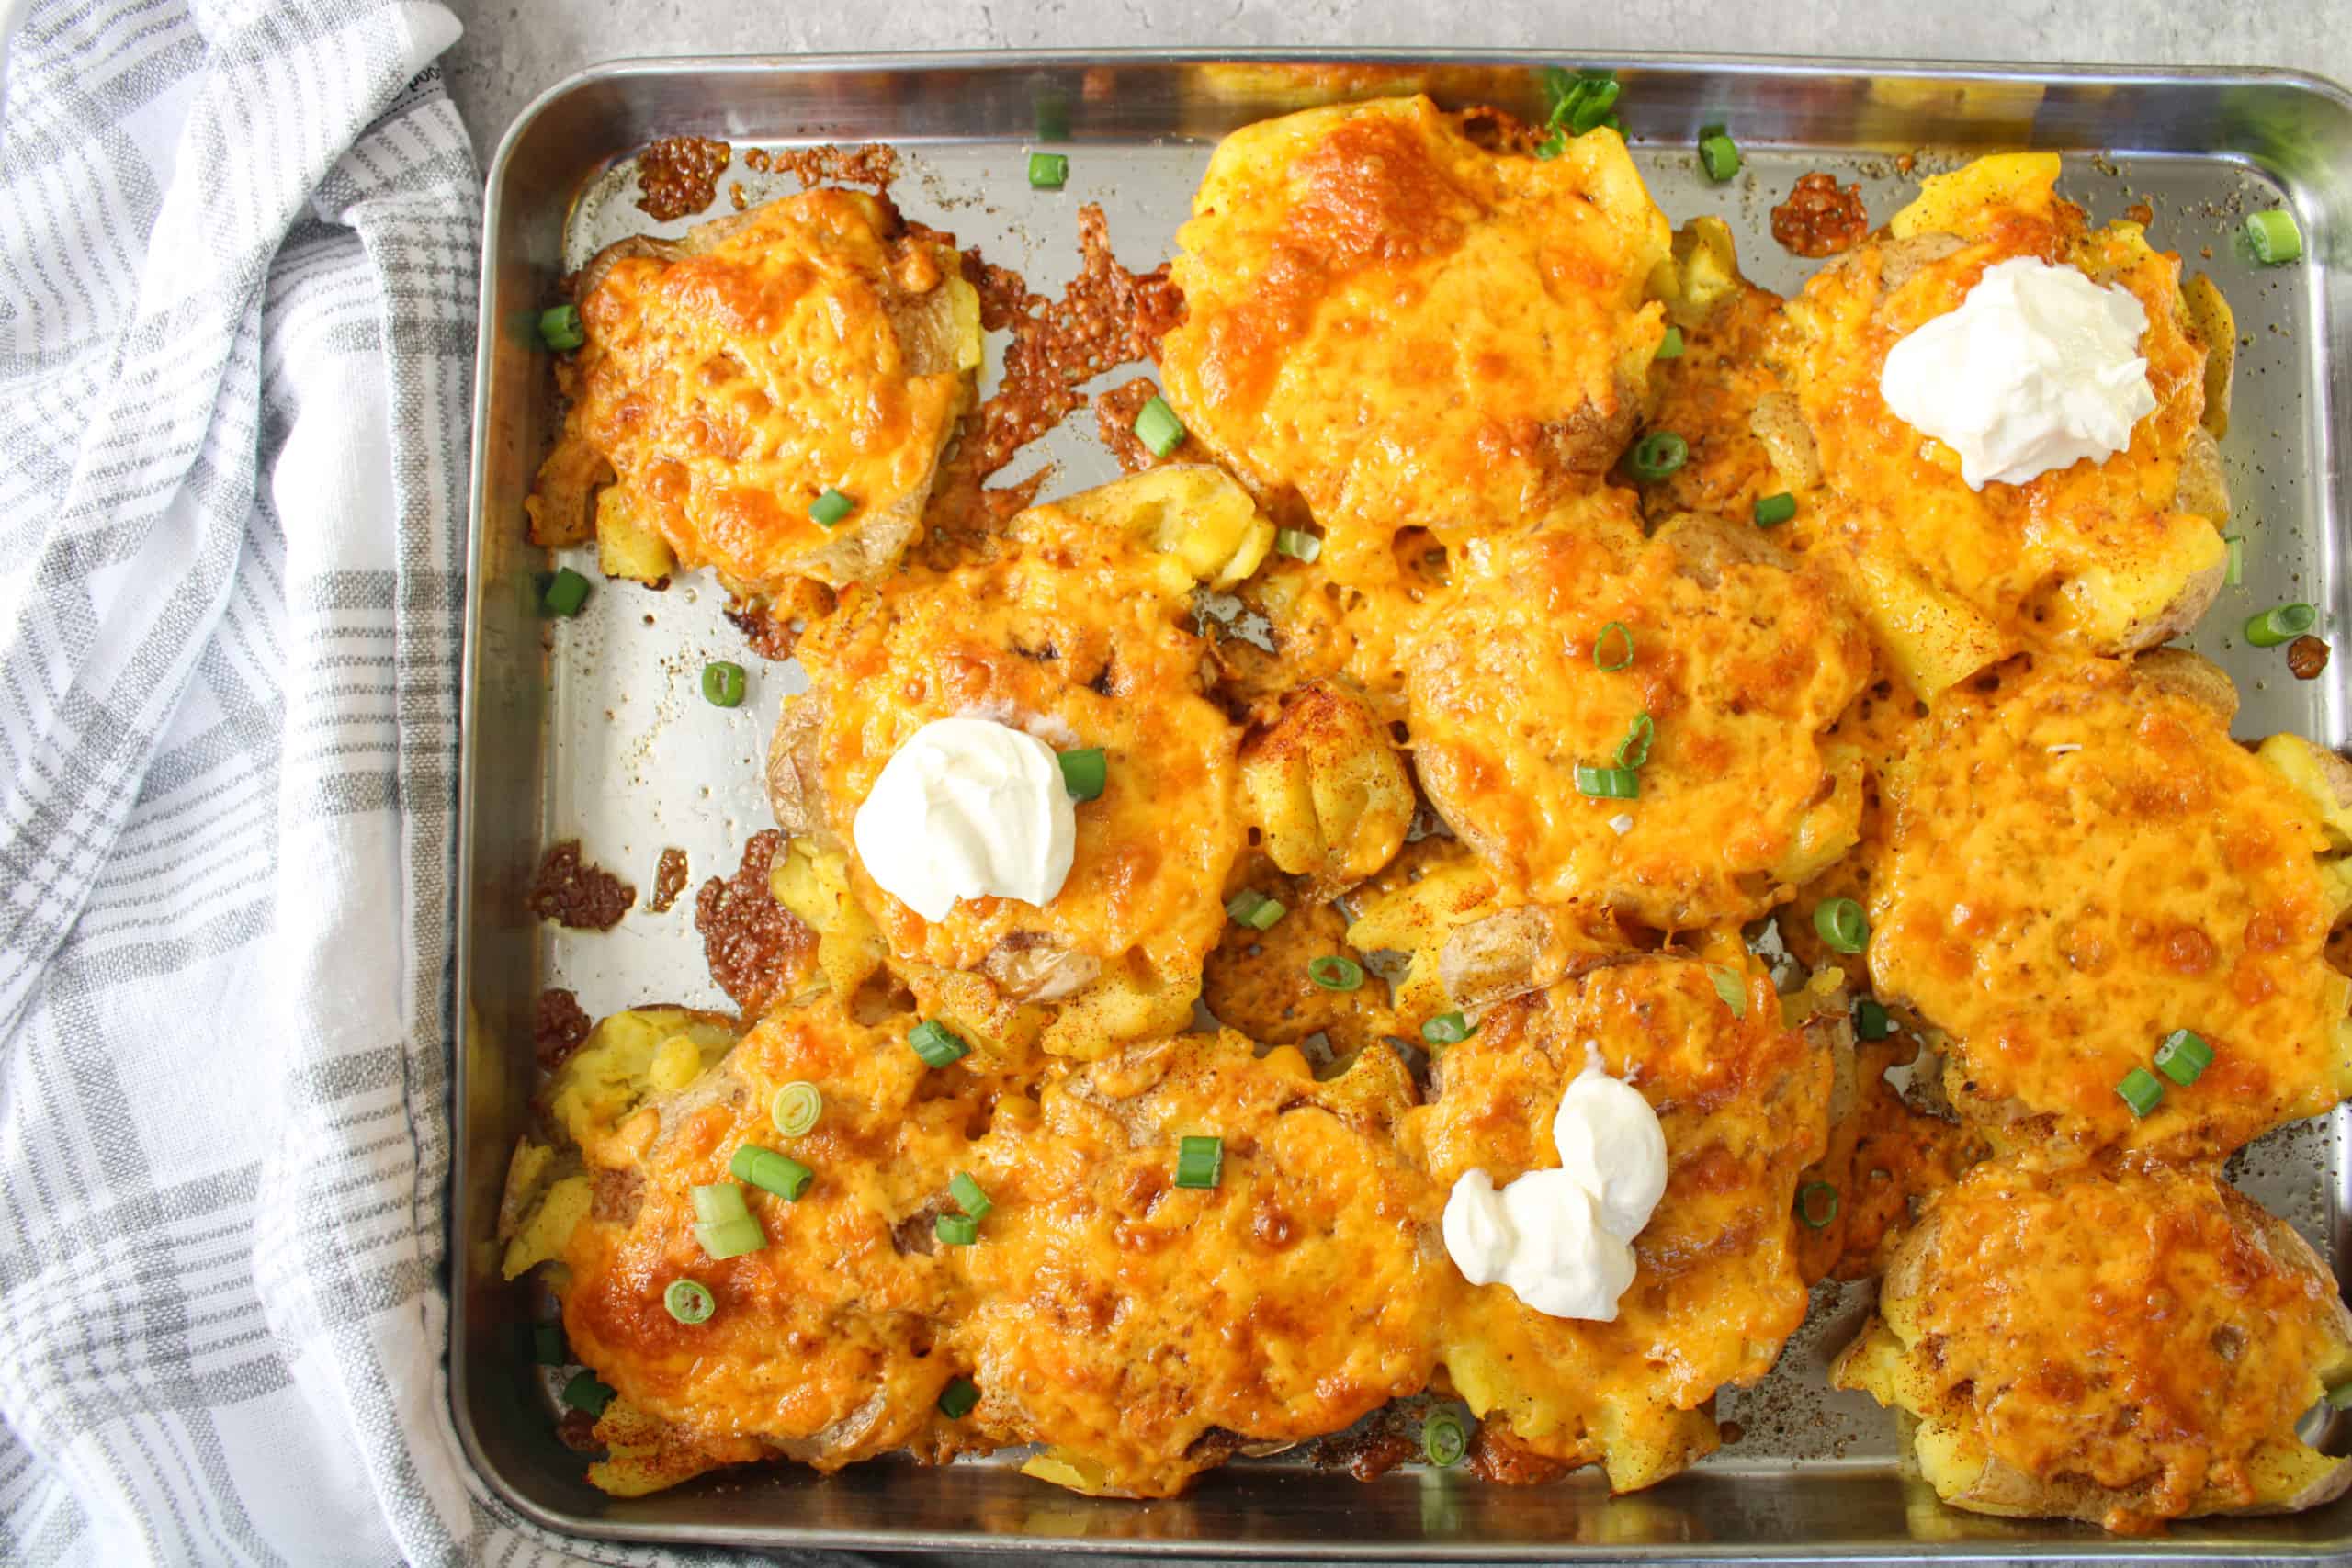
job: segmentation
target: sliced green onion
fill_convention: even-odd
[[[910,1045],[930,1068],[944,1068],[969,1053],[969,1045],[966,1041],[933,1020],[924,1020],[910,1032],[908,1038]]]
[[[1654,356],[1657,360],[1665,361],[1678,359],[1683,355],[1686,346],[1682,333],[1678,326],[1668,325],[1666,330],[1660,344]]]
[[[1420,1034],[1423,1041],[1430,1045],[1449,1045],[1465,1041],[1474,1031],[1463,1012],[1453,1011],[1433,1017],[1421,1026]]]
[[[1146,447],[1158,457],[1168,457],[1182,444],[1186,434],[1185,427],[1163,397],[1156,394],[1140,410],[1134,425],[1134,433]]]
[[[673,1319],[684,1324],[697,1325],[708,1320],[715,1310],[715,1300],[708,1289],[697,1281],[682,1278],[673,1281],[664,1292],[664,1305]]]
[[[2318,613],[2314,605],[2304,603],[2292,603],[2267,610],[2249,619],[2243,629],[2246,639],[2253,646],[2265,648],[2278,646],[2307,633],[2317,624]]]
[[[590,584],[586,577],[568,567],[558,569],[549,581],[542,595],[542,606],[548,615],[569,618],[578,614],[589,593]]]
[[[1468,1436],[1460,1416],[1452,1409],[1441,1408],[1430,1413],[1425,1420],[1422,1436],[1423,1451],[1430,1463],[1440,1468],[1448,1468],[1461,1461],[1467,1452]]]
[[[1555,129],[1532,148],[1532,156],[1541,161],[1552,161],[1560,156],[1566,150],[1567,138],[1563,130]]]
[[[2237,586],[2243,584],[2245,558],[2245,538],[2237,536],[2227,536],[2224,539],[2226,553],[2224,582],[2228,586]]]
[[[729,1171],[740,1179],[791,1201],[797,1201],[806,1193],[813,1179],[813,1168],[791,1157],[754,1144],[739,1146],[730,1160]]]
[[[1107,781],[1107,767],[1104,753],[1099,747],[1061,751],[1057,757],[1067,794],[1076,800],[1090,801],[1097,798],[1103,793]]]
[[[697,1223],[703,1224],[721,1224],[752,1217],[741,1188],[729,1181],[706,1185],[697,1185],[691,1190],[690,1196]]]
[[[1755,525],[1760,527],[1772,527],[1790,521],[1795,515],[1796,504],[1794,497],[1786,491],[1758,498],[1754,504],[1753,518]]]
[[[1362,967],[1352,960],[1341,955],[1324,955],[1312,960],[1307,966],[1310,978],[1314,984],[1324,989],[1339,992],[1351,992],[1361,988],[1365,975]]]
[[[978,1220],[971,1215],[940,1213],[934,1220],[934,1236],[943,1245],[959,1247],[975,1245],[978,1236]]]
[[[741,705],[745,694],[746,672],[741,665],[729,661],[715,661],[706,665],[702,672],[702,693],[707,702],[721,708],[733,708]]]
[[[1709,971],[1714,988],[1736,1019],[1744,1018],[1747,1004],[1747,990],[1739,976],[1730,968],[1720,965],[1709,965]]]
[[[2352,1379],[2326,1389],[2324,1397],[2331,1407],[2339,1411],[2352,1408]]]
[[[1614,672],[1629,667],[1634,660],[1634,642],[1629,628],[1624,623],[1612,621],[1604,625],[1594,642],[1592,655],[1596,667],[1605,672]],[[1612,645],[1612,636],[1617,641]]]
[[[1655,733],[1655,724],[1648,712],[1643,712],[1635,717],[1615,752],[1614,761],[1620,768],[1637,769],[1646,764]]]
[[[574,305],[567,303],[541,310],[537,324],[539,338],[548,349],[560,352],[576,350],[584,344],[584,331],[580,314]]]
[[[1721,126],[1711,126],[1702,130],[1698,144],[1698,156],[1708,176],[1716,183],[1727,182],[1737,175],[1741,166],[1741,155],[1736,142]]]
[[[1894,1032],[1894,1025],[1886,1009],[1873,998],[1862,997],[1855,1001],[1850,1014],[1856,1037],[1866,1042],[1874,1042],[1889,1038]]]
[[[2133,1067],[2116,1085],[2116,1091],[2129,1105],[2136,1117],[2144,1118],[2155,1110],[2163,1099],[2164,1091],[2162,1084],[2144,1068]]]
[[[2155,1051],[2153,1063],[2165,1076],[2181,1087],[2192,1086],[2214,1060],[2214,1052],[2197,1032],[2181,1028],[2167,1035]]]
[[[1825,942],[1837,952],[1849,954],[1861,953],[1867,945],[1868,922],[1861,906],[1854,898],[1827,899],[1815,908],[1814,919],[1816,932]]]
[[[747,1213],[739,1220],[717,1224],[698,1224],[692,1228],[695,1238],[707,1256],[716,1261],[762,1250],[766,1245],[766,1237],[756,1218]]]
[[[993,1204],[977,1180],[967,1173],[958,1172],[951,1180],[949,1188],[950,1195],[963,1212],[975,1221],[984,1218],[993,1209]]]
[[[1197,1189],[1214,1189],[1219,1184],[1223,1150],[1221,1138],[1215,1136],[1184,1136],[1180,1139],[1174,1183],[1178,1188]]]
[[[1274,546],[1277,552],[1303,562],[1312,562],[1317,559],[1323,547],[1323,538],[1304,530],[1284,528],[1277,530]]]
[[[811,521],[829,529],[849,516],[855,505],[852,498],[837,488],[829,487],[812,502],[808,513]]]
[[[1287,908],[1280,901],[1250,889],[1242,889],[1226,902],[1227,916],[1237,923],[1262,932],[1268,930],[1283,917]]]
[[[1796,1213],[1801,1222],[1809,1228],[1817,1230],[1826,1227],[1837,1216],[1840,1206],[1839,1192],[1830,1183],[1816,1181],[1806,1184],[1799,1190],[1796,1199]]]
[[[1066,185],[1069,168],[1069,159],[1064,153],[1031,152],[1027,161],[1027,181],[1033,189],[1057,190]]]
[[[1603,124],[1622,93],[1622,84],[1611,79],[1589,83],[1589,90],[1582,92],[1569,111],[1567,123],[1572,134],[1582,135]]]
[[[562,1402],[568,1406],[584,1411],[592,1416],[601,1417],[605,1409],[616,1396],[616,1391],[601,1381],[594,1372],[583,1370],[566,1382],[561,1393]]]
[[[1624,767],[1600,767],[1579,764],[1575,768],[1575,784],[1579,793],[1589,797],[1609,799],[1634,799],[1639,796],[1638,774],[1632,769]]]
[[[1636,479],[1647,481],[1661,480],[1680,469],[1688,460],[1688,444],[1681,436],[1670,431],[1655,431],[1646,434],[1634,447],[1627,460],[1629,469]]]
[[[786,1137],[801,1137],[813,1129],[820,1116],[822,1109],[821,1094],[814,1084],[797,1079],[779,1088],[772,1100],[771,1118],[777,1131]]]
[[[543,1322],[530,1325],[534,1362],[543,1366],[561,1366],[572,1363],[561,1325],[556,1322]]]
[[[976,1407],[981,1397],[978,1385],[968,1378],[959,1376],[951,1380],[938,1397],[937,1407],[941,1414],[952,1420],[960,1420]]]
[[[2282,209],[2250,214],[2245,220],[2245,231],[2255,257],[2260,263],[2270,265],[2285,265],[2300,259],[2303,253],[2302,242],[2297,223],[2291,213]]]

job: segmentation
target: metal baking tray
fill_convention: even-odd
[[[758,769],[777,703],[798,671],[752,660],[752,700],[729,713],[700,701],[693,678],[706,658],[742,656],[715,587],[689,578],[661,593],[603,581],[577,621],[538,620],[533,576],[549,564],[526,540],[522,503],[559,411],[530,324],[562,274],[624,232],[662,232],[632,202],[634,151],[675,133],[726,139],[738,150],[714,210],[798,187],[743,167],[745,148],[888,141],[902,153],[897,201],[1052,292],[1075,272],[1077,205],[1101,202],[1119,257],[1140,269],[1165,256],[1215,141],[1248,121],[1337,97],[1425,88],[1442,102],[1540,113],[1535,66],[1613,66],[1637,162],[1672,220],[1715,212],[1733,223],[1750,276],[1786,292],[1810,269],[1770,241],[1766,215],[1800,173],[1820,167],[1861,185],[1874,222],[1889,217],[1917,175],[1982,151],[2030,146],[2066,153],[2066,191],[2102,220],[2145,201],[2155,242],[2215,276],[2236,310],[2242,337],[2227,461],[2250,563],[2194,641],[2239,680],[2244,735],[2290,728],[2341,747],[2347,739],[2345,681],[2295,682],[2278,655],[2237,648],[2230,632],[2257,606],[2308,598],[2348,626],[2343,525],[2352,485],[2352,94],[2294,73],[2006,68],[1946,64],[1453,51],[1193,52],[690,58],[605,64],[550,88],[505,133],[488,175],[464,701],[450,1391],[457,1429],[486,1483],[523,1515],[555,1529],[604,1537],[761,1547],[1049,1548],[1350,1559],[2315,1556],[2352,1551],[2352,1498],[2302,1517],[2192,1523],[2149,1540],[1947,1511],[1895,1462],[1893,1418],[1860,1396],[1828,1393],[1823,1368],[1868,1307],[1870,1286],[1819,1288],[1810,1321],[1766,1383],[1719,1398],[1742,1437],[1684,1477],[1611,1501],[1594,1474],[1520,1490],[1408,1468],[1365,1485],[1310,1469],[1302,1451],[1213,1472],[1185,1499],[1142,1504],[1087,1499],[1023,1479],[1000,1461],[925,1470],[886,1460],[825,1480],[796,1467],[729,1473],[639,1501],[608,1499],[585,1484],[581,1458],[557,1443],[543,1377],[514,1349],[528,1295],[500,1281],[492,1235],[502,1177],[532,1089],[532,1001],[543,985],[571,986],[592,1014],[653,999],[726,1006],[707,980],[687,895],[666,915],[644,907],[659,852],[684,848],[695,883],[732,870],[748,834],[769,824]],[[2352,1124],[2343,1112],[2271,1138],[2233,1164],[2233,1176],[2345,1268]],[[641,889],[639,907],[611,933],[574,933],[531,920],[523,898],[543,846],[571,836]],[[2282,202],[2295,209],[2310,255],[2297,267],[2259,270],[2234,238],[2244,210]],[[1083,413],[1032,452],[1058,465],[1048,495],[1114,476]],[[1747,165],[1730,186],[1708,185],[1690,154],[1699,128],[1732,126]],[[1071,155],[1064,193],[1029,191],[1023,155],[1042,144]]]

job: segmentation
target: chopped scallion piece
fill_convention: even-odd
[[[1027,161],[1027,181],[1033,189],[1057,190],[1066,185],[1069,168],[1068,155],[1055,153],[1031,152]]]
[[[2302,242],[2297,223],[2291,213],[2283,209],[2274,209],[2248,215],[2244,227],[2256,260],[2267,265],[2285,265],[2300,259],[2303,253]]]
[[[1753,518],[1756,525],[1760,527],[1775,526],[1789,521],[1795,515],[1796,504],[1794,497],[1786,491],[1758,498],[1754,504]]]
[[[594,1372],[583,1370],[568,1381],[560,1395],[566,1406],[582,1410],[598,1418],[616,1395],[616,1391],[602,1382]]]
[[[546,613],[557,616],[569,617],[578,615],[590,591],[589,581],[582,575],[567,566],[555,571],[544,591],[541,603]]]
[[[1600,767],[1579,764],[1575,768],[1575,784],[1579,793],[1589,797],[1605,799],[1634,799],[1639,796],[1639,777],[1633,769],[1623,767]]]
[[[791,1201],[797,1201],[807,1192],[815,1174],[809,1167],[775,1151],[750,1144],[740,1146],[730,1159],[729,1171],[740,1179]]]
[[[717,1261],[763,1248],[767,1241],[756,1217],[750,1213],[741,1188],[730,1182],[694,1187],[691,1195],[695,1215],[695,1236],[707,1255]]]
[[[697,1223],[707,1224],[725,1224],[739,1218],[752,1217],[741,1189],[729,1181],[693,1187],[690,1196]]]
[[[715,1300],[708,1289],[697,1281],[679,1278],[671,1283],[664,1293],[664,1305],[673,1318],[683,1324],[696,1325],[708,1321],[715,1309]]]
[[[1646,481],[1661,480],[1680,469],[1687,462],[1689,452],[1687,442],[1679,435],[1670,431],[1653,431],[1645,435],[1634,447],[1627,459],[1628,469],[1636,479]]]
[[[2244,629],[2246,640],[2255,647],[2275,647],[2290,641],[2311,631],[2319,618],[2315,606],[2305,603],[2294,603],[2275,607],[2248,619]]]
[[[779,1088],[772,1101],[771,1117],[776,1130],[786,1137],[799,1137],[812,1130],[822,1113],[821,1094],[813,1083],[797,1079]]]
[[[1317,559],[1323,547],[1323,538],[1304,530],[1285,528],[1277,531],[1274,547],[1279,553],[1309,564]]]
[[[1440,1468],[1448,1468],[1461,1461],[1467,1452],[1468,1437],[1461,1416],[1450,1408],[1441,1408],[1431,1412],[1425,1420],[1422,1437],[1424,1455],[1430,1463]]]
[[[1219,1184],[1222,1160],[1222,1140],[1218,1136],[1188,1136],[1180,1139],[1174,1183],[1178,1188],[1214,1189]]]
[[[1589,81],[1569,110],[1567,125],[1573,134],[1581,135],[1594,130],[1605,122],[1622,92],[1622,84],[1611,79]]]
[[[1235,922],[1262,932],[1268,930],[1283,917],[1287,908],[1280,901],[1250,889],[1243,889],[1227,901],[1226,911]]]
[[[930,1068],[944,1068],[969,1053],[969,1043],[934,1020],[925,1020],[915,1027],[908,1037],[910,1045]]]
[[[1728,182],[1737,175],[1741,166],[1741,155],[1736,142],[1721,126],[1712,126],[1702,130],[1698,145],[1698,156],[1709,178],[1717,183]]]
[[[971,1215],[940,1213],[934,1219],[934,1235],[937,1241],[945,1246],[959,1247],[975,1245],[978,1236],[978,1220]]]
[[[584,344],[584,330],[577,308],[568,303],[546,309],[537,316],[537,333],[548,349],[560,352],[576,350]]]
[[[1551,161],[1556,159],[1565,152],[1567,139],[1565,130],[1555,129],[1532,148],[1532,156],[1539,161]]]
[[[812,522],[829,529],[849,516],[855,505],[852,498],[837,488],[828,487],[811,504],[808,514]]]
[[[1815,1181],[1807,1184],[1799,1190],[1796,1200],[1797,1217],[1809,1228],[1817,1230],[1826,1227],[1837,1216],[1840,1206],[1838,1190],[1829,1183]]]
[[[2129,1105],[2136,1117],[2144,1118],[2155,1110],[2163,1099],[2164,1091],[2162,1084],[2144,1068],[2133,1067],[2117,1083],[2116,1091]]]
[[[2196,1032],[2182,1028],[2168,1034],[2154,1052],[2154,1062],[2156,1068],[2176,1084],[2184,1087],[2193,1085],[2214,1059],[2214,1054],[2210,1045]]]
[[[1894,1025],[1886,1009],[1873,998],[1864,997],[1857,999],[1853,1006],[1851,1015],[1854,1031],[1858,1039],[1867,1042],[1874,1042],[1889,1038],[1894,1032]]]
[[[1058,761],[1067,793],[1077,801],[1091,801],[1102,794],[1107,783],[1107,767],[1104,753],[1099,747],[1068,750],[1058,753]]]
[[[1669,325],[1666,330],[1659,347],[1654,357],[1658,360],[1673,360],[1683,356],[1686,346],[1684,338],[1679,327]]]
[[[1709,965],[1710,976],[1718,994],[1736,1019],[1744,1018],[1747,1004],[1747,989],[1736,972],[1723,965]]]
[[[1623,622],[1611,621],[1602,627],[1593,645],[1592,657],[1596,667],[1605,672],[1613,672],[1628,668],[1634,660],[1634,643],[1629,628]]]
[[[1167,457],[1176,451],[1186,437],[1185,426],[1162,397],[1156,394],[1143,406],[1135,422],[1134,432],[1142,444],[1157,457]]]
[[[1421,1025],[1420,1033],[1423,1043],[1432,1045],[1449,1045],[1465,1041],[1474,1031],[1464,1013],[1455,1011],[1435,1016]]]
[[[958,1172],[951,1180],[949,1188],[950,1195],[964,1213],[975,1221],[985,1218],[994,1206],[978,1181],[967,1173]]]
[[[702,672],[702,692],[707,701],[716,706],[730,709],[740,705],[745,694],[746,672],[742,665],[729,661],[715,661],[706,665]]]
[[[960,1376],[951,1380],[938,1397],[937,1407],[942,1415],[952,1420],[960,1420],[976,1407],[981,1397],[978,1385],[969,1379]]]
[[[1826,900],[1815,908],[1814,919],[1816,931],[1822,940],[1837,952],[1848,954],[1861,953],[1867,945],[1868,922],[1861,906],[1855,899],[1840,897]]]
[[[571,1364],[571,1360],[561,1325],[556,1322],[543,1322],[530,1325],[535,1363],[545,1366],[561,1366]]]
[[[2238,536],[2229,536],[2224,538],[2226,556],[2224,583],[2228,586],[2237,586],[2243,584],[2245,558],[2245,539]]]
[[[1615,763],[1622,769],[1637,769],[1646,764],[1655,733],[1655,722],[1646,711],[1636,716],[1630,726],[1628,734],[1621,742],[1614,755]]]
[[[1309,962],[1308,968],[1310,978],[1318,987],[1337,992],[1351,992],[1361,988],[1365,975],[1362,967],[1352,960],[1341,955],[1323,955]]]

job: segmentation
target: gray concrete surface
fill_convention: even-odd
[[[589,62],[618,56],[713,52],[795,52],[936,49],[1157,46],[1450,46],[2143,63],[2283,64],[2352,82],[2352,17],[2337,0],[2250,0],[2208,10],[2169,0],[1961,0],[1952,4],[1842,0],[1656,0],[1645,6],[1543,5],[1534,0],[1489,0],[1441,11],[1413,0],[968,0],[966,4],[781,5],[761,0],[447,0],[468,30],[447,62],[451,91],[485,152],[522,106],[544,87]]]
[[[519,108],[562,76],[601,59],[657,54],[1104,47],[1430,46],[1707,52],[2087,63],[2285,65],[2352,83],[2352,18],[2333,0],[2243,0],[2224,11],[2203,11],[2165,0],[1968,0],[1939,6],[1896,0],[1870,5],[1832,0],[1657,0],[1645,6],[1582,6],[1496,0],[1441,11],[1409,0],[973,0],[962,5],[777,6],[771,0],[547,0],[524,7],[495,0],[447,0],[467,28],[445,62],[451,93],[485,156]],[[1018,1559],[957,1554],[895,1559],[906,1568],[999,1568]],[[1146,1559],[1067,1556],[1055,1561],[1070,1568],[1145,1568]]]

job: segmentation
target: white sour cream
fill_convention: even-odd
[[[1035,737],[989,718],[965,716],[927,722],[888,760],[853,821],[853,839],[859,859],[879,886],[929,920],[942,920],[958,900],[996,895],[1042,906],[1061,890],[1075,854],[1075,814],[1054,749]]]
[[[1555,1316],[1613,1322],[1619,1300],[1633,1282],[1637,1269],[1630,1243],[1646,1224],[1666,1187],[1666,1145],[1657,1115],[1638,1091],[1604,1072],[1596,1046],[1588,1045],[1588,1066],[1566,1086],[1553,1124],[1562,1167],[1526,1172],[1498,1192],[1485,1170],[1468,1170],[1456,1180],[1442,1215],[1442,1233],[1449,1255],[1469,1283],[1502,1283],[1530,1308]]]
[[[1894,344],[1879,378],[1882,396],[1895,415],[1960,454],[1963,481],[1980,491],[1988,483],[2019,484],[2086,457],[2097,462],[2128,447],[2133,424],[2157,408],[2139,344],[2148,322],[2141,301],[2121,287],[2098,285],[2075,269],[2021,257],[1989,266],[1958,309],[1931,320]]]

